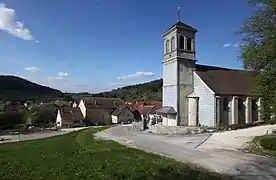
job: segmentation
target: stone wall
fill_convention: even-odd
[[[202,133],[203,131],[203,130],[197,127],[178,126],[165,126],[158,124],[150,126],[149,127],[148,132],[155,134],[172,135],[181,135],[195,133]]]

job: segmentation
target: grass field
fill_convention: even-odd
[[[66,135],[49,138],[42,140],[37,140],[14,143],[0,145],[0,179],[25,179],[43,179],[50,180],[61,179],[65,180],[74,179],[94,179],[99,180],[104,179],[108,180],[119,179],[131,179],[135,180],[142,179],[162,180],[169,179],[175,180],[180,179],[186,180],[205,179],[222,179],[214,174],[207,173],[206,171],[194,170],[184,164],[157,155],[146,153],[142,151],[125,147],[113,141],[98,141],[93,139],[93,133],[103,129],[99,129],[92,128],[77,132],[71,133]]]

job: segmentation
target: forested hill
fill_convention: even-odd
[[[36,99],[42,100],[55,99],[62,96],[62,92],[58,90],[50,88],[50,87],[43,86],[15,76],[1,75],[0,76],[0,100],[11,100],[22,101]]]
[[[147,83],[140,84],[127,86],[120,88],[112,90],[112,91],[94,94],[92,94],[92,96],[101,97],[116,97],[121,98],[126,101],[129,102],[141,101],[143,102],[158,101],[162,101],[162,89],[163,81],[162,79],[158,79]]]

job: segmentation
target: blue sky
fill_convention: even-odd
[[[20,76],[35,82],[65,91],[74,92],[95,92],[104,91],[124,85],[140,83],[156,79],[162,77],[163,44],[162,33],[177,21],[176,12],[177,7],[181,7],[181,20],[186,23],[198,29],[196,39],[197,63],[237,68],[242,67],[238,57],[239,48],[234,46],[241,42],[240,37],[235,34],[241,26],[244,20],[250,16],[252,12],[246,0],[207,0],[161,0],[157,1],[139,0],[80,0],[76,1],[32,0],[25,1],[13,0],[0,0],[0,73]]]

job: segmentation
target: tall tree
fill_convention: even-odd
[[[276,0],[249,0],[250,5],[252,5],[254,9],[254,14],[250,18],[245,21],[243,26],[240,32],[243,37],[243,42],[241,46],[241,58],[244,64],[245,69],[252,70],[258,73],[253,91],[252,90],[253,95],[260,95],[262,98],[262,103],[261,114],[263,119],[269,122],[276,122]]]

